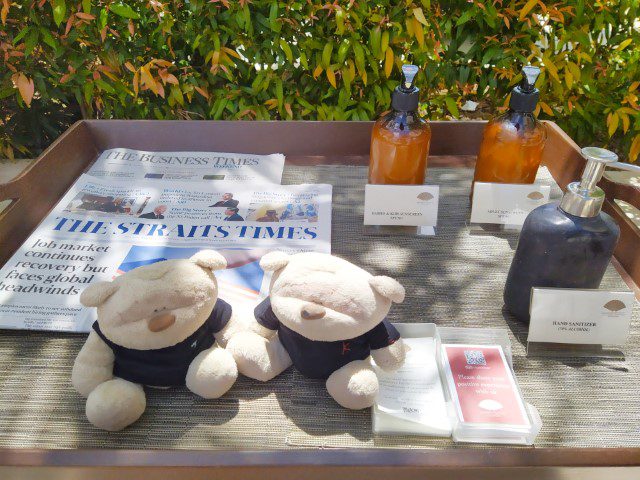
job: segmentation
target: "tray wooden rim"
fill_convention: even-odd
[[[439,450],[422,448],[402,449],[376,448],[331,448],[327,449],[305,448],[274,450],[235,450],[217,449],[207,450],[185,449],[168,450],[94,449],[0,449],[0,465],[11,466],[119,466],[215,467],[282,466],[349,466],[394,467],[410,466],[417,467],[455,467],[459,468],[486,467],[593,467],[616,466],[640,466],[640,448],[545,448],[506,446],[494,446],[490,448],[451,448]]]

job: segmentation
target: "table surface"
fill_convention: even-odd
[[[377,274],[392,275],[407,287],[407,301],[392,308],[389,319],[396,322],[431,322],[445,326],[508,328],[513,348],[514,368],[526,400],[538,408],[544,425],[535,445],[539,447],[640,447],[640,385],[637,379],[640,355],[638,314],[636,309],[624,360],[525,358],[526,328],[503,311],[502,290],[518,234],[473,234],[467,225],[471,168],[430,168],[427,181],[441,186],[438,235],[431,237],[393,235],[379,236],[364,235],[362,208],[366,167],[332,165],[310,167],[286,166],[282,183],[333,183],[332,251]],[[243,378],[220,400],[203,400],[183,388],[168,390],[147,390],[147,410],[141,420],[121,433],[106,433],[93,428],[84,417],[84,400],[72,389],[69,378],[73,361],[86,336],[82,335],[0,330],[0,448],[227,449],[285,449],[295,447],[488,448],[482,445],[455,445],[450,438],[373,436],[369,410],[356,412],[341,408],[327,395],[323,381],[310,380],[291,369],[266,384]],[[627,288],[615,269],[610,265],[601,287],[612,289]],[[541,181],[553,183],[542,171]],[[553,196],[560,192],[554,185]]]

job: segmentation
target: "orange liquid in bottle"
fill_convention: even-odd
[[[534,183],[541,160],[546,138],[546,131],[543,125],[537,123],[533,126],[525,124],[518,126],[503,118],[499,118],[488,123],[484,133],[475,169],[474,181],[497,183],[529,184]]]
[[[421,123],[414,127],[408,127],[404,130],[392,130],[386,127],[382,120],[374,124],[372,135],[370,151],[369,184],[424,184],[431,134],[430,129],[426,123]]]

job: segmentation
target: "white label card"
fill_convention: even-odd
[[[598,290],[561,289],[551,288],[533,288],[530,311],[529,342],[611,345],[625,345],[628,336],[629,327],[635,300],[633,292],[619,292]]]
[[[526,184],[508,184],[475,182],[474,189],[470,222],[483,224],[522,225],[527,215],[535,208],[549,202],[550,185]]]
[[[380,185],[366,184],[365,190],[364,225],[429,226],[433,227],[437,225],[439,194],[439,187],[432,185]]]

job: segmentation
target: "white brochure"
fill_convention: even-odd
[[[103,151],[87,173],[97,177],[106,177],[114,179],[157,179],[184,181],[238,182],[259,184],[264,183],[280,184],[285,160],[284,154],[261,155],[238,153],[208,152],[151,152],[120,148]]]
[[[528,342],[581,344],[614,345],[625,345],[628,336],[631,317],[635,299],[633,292],[617,292],[613,291],[548,288],[532,288]]]
[[[364,224],[369,225],[423,226],[433,227],[437,225],[439,194],[439,187],[432,185],[382,185],[366,184],[365,189]]]
[[[275,249],[293,253],[307,251],[330,253],[331,217],[331,186],[321,184],[284,186],[269,184],[256,185],[231,183],[173,182],[151,180],[121,181],[82,175],[24,243],[0,270],[0,328],[88,332],[96,310],[83,308],[78,301],[81,291],[93,282],[111,279],[136,267],[168,259],[189,258],[202,249],[215,249],[227,259],[227,268],[216,272],[221,296],[235,307],[251,308],[267,293],[269,280],[259,266],[261,255]]]
[[[441,436],[449,436],[451,432],[451,423],[449,419],[436,359],[436,341],[434,337],[411,338],[404,337],[403,341],[410,347],[403,366],[395,372],[388,372],[376,367],[380,388],[374,409],[374,427],[377,433],[408,433]]]
[[[474,188],[470,223],[495,224],[521,226],[529,213],[537,207],[549,202],[550,185],[529,184],[507,184],[476,182]]]

